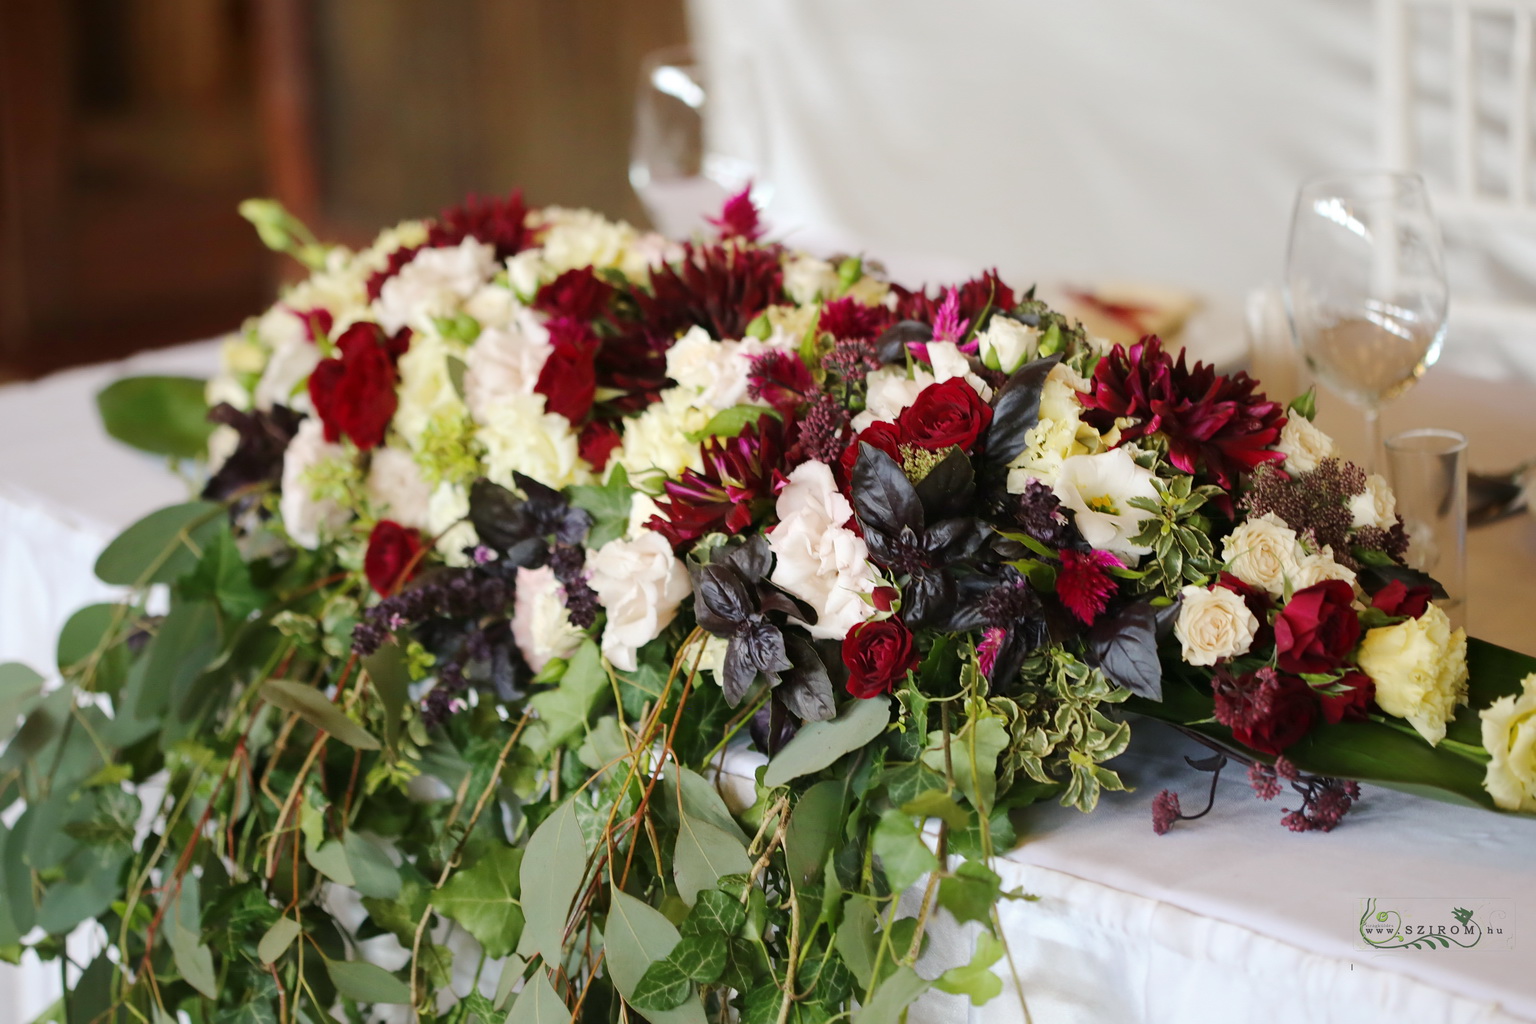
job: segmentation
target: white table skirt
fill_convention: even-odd
[[[1151,722],[1118,765],[1138,790],[1109,796],[1092,817],[1052,806],[1026,812],[1019,846],[996,865],[1006,882],[1041,898],[1005,906],[1004,921],[1030,1017],[1011,988],[974,1018],[1052,1024],[1167,1024],[1396,1021],[1455,1024],[1536,1023],[1536,960],[1517,936],[1514,950],[1356,951],[1361,898],[1374,897],[1512,898],[1519,914],[1536,908],[1536,824],[1443,805],[1373,788],[1342,828],[1331,834],[1291,835],[1277,824],[1286,800],[1258,802],[1237,771],[1224,778],[1213,814],[1158,838],[1150,830],[1150,800],[1164,786],[1181,791],[1187,808],[1200,805],[1206,778],[1182,767],[1188,741]],[[207,372],[214,362],[214,347],[202,344],[0,389],[0,658],[50,666],[55,631],[71,610],[106,593],[90,574],[95,554],[109,536],[154,507],[182,499],[187,489],[152,461],[102,436],[91,399],[99,387],[125,372]],[[1534,453],[1536,417],[1528,391],[1471,382],[1436,372],[1396,416],[1455,426],[1474,435],[1474,462],[1495,466]],[[1470,615],[1474,633],[1536,651],[1528,610],[1536,605],[1536,527],[1523,518],[1472,535]],[[23,1024],[57,997],[57,971],[34,964],[19,970],[0,964],[0,1024]],[[965,959],[966,932],[940,926],[931,955],[935,964]],[[969,1014],[963,1000],[935,995],[913,1019],[962,1022]]]

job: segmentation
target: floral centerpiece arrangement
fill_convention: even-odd
[[[246,207],[266,242],[303,260],[312,273],[224,345],[224,372],[206,388],[210,434],[185,410],[186,381],[127,381],[102,395],[109,430],[166,453],[209,456],[201,499],[148,515],[103,551],[96,573],[126,596],[76,613],[59,638],[60,689],[20,665],[0,667],[0,718],[22,723],[0,760],[0,805],[27,805],[0,838],[0,950],[66,957],[65,936],[87,921],[97,955],[70,977],[70,1020],[316,1021],[401,1003],[423,1019],[474,1020],[894,1021],[930,987],[985,1002],[1008,963],[995,909],[1006,893],[988,860],[1013,842],[1012,811],[1045,798],[1087,810],[1124,783],[1108,763],[1131,742],[1127,709],[1170,721],[1242,761],[1264,797],[1291,782],[1302,804],[1284,818],[1291,829],[1331,829],[1369,779],[1512,811],[1536,811],[1536,689],[1520,656],[1468,640],[1433,602],[1434,582],[1403,566],[1407,541],[1386,485],[1342,459],[1310,421],[1310,399],[1279,405],[1249,379],[1176,358],[1155,338],[1113,348],[992,273],[939,290],[910,290],[857,256],[825,261],[767,242],[744,194],[725,205],[715,239],[675,243],[584,211],[529,208],[515,195],[390,228],[362,252],[321,245],[271,203]],[[982,927],[973,961],[933,976],[916,965],[935,909]],[[1159,832],[1182,815],[1168,792],[1153,802]]]

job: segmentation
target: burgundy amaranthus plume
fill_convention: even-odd
[[[735,437],[709,437],[701,447],[703,470],[685,469],[678,480],[665,483],[665,496],[656,501],[660,514],[647,521],[647,527],[662,534],[677,549],[711,532],[741,533],[772,504],[776,489],[792,466],[788,454],[794,442],[795,425],[765,414]]]
[[[1272,449],[1285,422],[1284,408],[1256,390],[1257,382],[1241,371],[1231,376],[1218,375],[1212,367],[1198,361],[1188,369],[1183,351],[1174,363],[1156,336],[1149,336],[1127,350],[1117,345],[1095,370],[1093,391],[1083,396],[1084,419],[1099,430],[1108,430],[1119,417],[1135,421],[1121,431],[1122,442],[1157,434],[1167,437],[1170,461],[1181,470],[1213,479],[1223,488],[1231,491],[1239,472],[1284,457]]]
[[[759,211],[751,196],[752,184],[750,180],[741,191],[727,198],[718,217],[708,218],[708,222],[718,229],[721,240],[739,239],[748,242],[756,242],[764,233]]]

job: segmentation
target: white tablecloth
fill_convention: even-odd
[[[1041,897],[1005,909],[1009,943],[1034,1024],[1294,1022],[1406,1021],[1439,1024],[1536,1022],[1536,937],[1517,938],[1513,950],[1357,951],[1362,898],[1513,899],[1517,918],[1536,912],[1536,823],[1442,805],[1374,788],[1342,828],[1331,834],[1291,835],[1277,824],[1285,798],[1268,805],[1253,798],[1237,771],[1222,782],[1215,812],[1159,838],[1150,830],[1150,800],[1164,786],[1181,791],[1186,808],[1199,807],[1206,778],[1181,766],[1187,741],[1146,722],[1132,751],[1118,765],[1137,788],[1133,794],[1110,794],[1092,817],[1054,807],[1033,808],[1022,817],[1021,843],[997,865],[1006,882]],[[90,575],[95,553],[110,535],[150,509],[183,498],[186,488],[153,462],[102,437],[91,400],[96,389],[124,372],[207,372],[214,350],[204,344],[0,390],[0,659],[50,664],[55,630],[71,609],[104,593]],[[1388,413],[1388,428],[1411,421],[1458,427],[1473,437],[1473,463],[1496,467],[1536,453],[1536,388],[1469,381],[1437,369],[1413,397]],[[1536,653],[1528,610],[1536,606],[1536,525],[1524,517],[1472,535],[1469,614],[1474,633]],[[0,972],[0,1024],[27,1021],[56,996],[56,972]],[[977,1014],[988,1022],[1026,1019],[1011,990]],[[926,1003],[923,1020],[964,1020],[964,1002],[945,996]],[[955,956],[964,936],[941,929],[935,954]],[[1331,409],[1335,429],[1348,418]]]

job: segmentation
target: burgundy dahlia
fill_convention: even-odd
[[[793,465],[787,455],[794,442],[795,425],[765,414],[754,424],[748,424],[737,437],[709,437],[701,447],[703,470],[685,469],[678,480],[665,483],[665,496],[655,502],[662,515],[652,517],[646,525],[664,536],[677,549],[711,532],[741,533],[772,504],[776,490]]]
[[[650,291],[636,291],[637,323],[650,335],[666,339],[666,345],[692,326],[702,326],[719,340],[742,338],[748,325],[769,306],[785,302],[779,249],[775,246],[752,248],[728,245],[705,245],[685,244],[683,259],[652,271]]]
[[[1149,336],[1127,350],[1118,345],[1097,365],[1093,389],[1082,398],[1085,420],[1098,429],[1107,430],[1121,417],[1135,421],[1121,432],[1122,441],[1131,441],[1158,433],[1167,439],[1170,461],[1184,472],[1205,475],[1230,491],[1239,473],[1284,457],[1271,449],[1285,422],[1284,408],[1255,390],[1258,384],[1243,371],[1229,377],[1198,361],[1189,369],[1183,351],[1174,362],[1156,336]]]
[[[433,247],[457,245],[468,237],[494,247],[497,261],[502,261],[530,246],[534,234],[527,226],[528,208],[525,204],[520,190],[514,190],[506,199],[483,199],[472,194],[462,206],[445,209],[430,227],[427,245]]]
[[[1015,291],[1000,280],[995,269],[953,288],[941,288],[931,297],[922,291],[909,291],[898,285],[891,286],[897,296],[896,319],[909,319],[934,324],[941,308],[952,291],[955,295],[957,315],[974,324],[985,310],[1011,310],[1016,304]]]
[[[564,272],[540,289],[533,302],[533,307],[551,317],[564,317],[580,321],[593,321],[607,312],[616,292],[615,287],[599,278],[591,267],[580,267]]]
[[[882,306],[868,306],[853,298],[845,297],[825,303],[822,307],[817,324],[818,331],[832,335],[835,340],[856,339],[873,339],[886,329],[892,321],[890,312]]]

